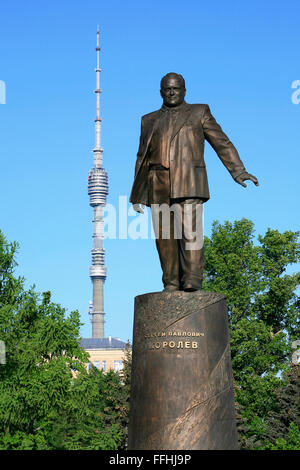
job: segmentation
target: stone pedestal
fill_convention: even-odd
[[[128,450],[218,450],[238,449],[234,402],[233,397],[231,360],[230,353],[226,300],[224,296],[215,293],[200,291],[190,293],[178,292],[153,293],[137,296],[135,300],[131,402]]]

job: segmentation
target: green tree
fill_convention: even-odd
[[[283,384],[285,379],[280,375],[289,368],[291,353],[291,342],[300,337],[299,302],[296,291],[300,278],[299,273],[286,274],[287,268],[299,260],[298,232],[288,231],[281,233],[276,230],[268,229],[264,236],[258,236],[256,245],[254,241],[254,227],[252,222],[246,219],[232,223],[226,221],[223,225],[214,221],[211,239],[205,238],[205,251],[206,261],[204,289],[225,294],[227,298],[229,318],[231,351],[237,408],[240,424],[240,435],[242,447],[252,447],[262,443],[266,437],[267,430],[266,417],[274,408],[276,403],[276,392]]]
[[[124,427],[125,433],[124,437],[125,441],[125,449],[127,446],[128,430],[130,407],[130,401],[131,381],[132,359],[132,349],[130,343],[128,339],[124,352],[124,358],[123,362],[124,366],[122,372],[121,371],[122,377],[123,388],[122,393],[122,401],[123,399],[122,408],[124,421],[125,429]]]
[[[115,450],[125,447],[126,439],[126,417],[122,408],[124,395],[122,382],[119,374],[112,371],[105,373],[93,366],[89,372],[85,371],[81,372],[73,382],[72,389],[69,400],[62,409],[59,416],[55,415],[49,424],[48,422],[51,447],[56,449],[75,450]]]
[[[269,442],[267,441],[262,449],[263,450],[299,450],[300,448],[300,430],[298,426],[293,422],[291,422],[289,426],[287,438],[280,438],[276,439],[274,443]]]
[[[284,375],[285,386],[276,390],[276,402],[273,410],[268,415],[266,420],[267,434],[268,441],[265,445],[267,449],[292,450],[300,450],[300,364],[291,364],[290,369]]]
[[[125,407],[128,392],[125,388],[120,374],[113,372],[105,374],[95,368],[88,374],[84,365],[88,362],[88,354],[79,346],[80,336],[80,320],[78,311],[72,312],[67,316],[64,308],[52,302],[50,292],[40,295],[32,288],[25,291],[23,278],[14,278],[16,243],[8,243],[0,231],[0,340],[4,341],[6,348],[6,364],[0,364],[0,449],[116,449],[125,445],[127,417]]]

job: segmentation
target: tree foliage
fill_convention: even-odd
[[[264,236],[258,236],[255,245],[254,228],[252,221],[245,219],[233,223],[227,222],[220,224],[214,221],[211,238],[205,238],[205,251],[206,261],[204,289],[226,294],[228,306],[232,360],[237,408],[240,425],[240,435],[242,447],[249,448],[261,445],[268,432],[266,417],[275,407],[277,398],[276,392],[286,381],[282,373],[290,368],[292,342],[300,337],[299,301],[296,292],[300,279],[300,273],[287,273],[287,268],[299,260],[298,232],[288,231],[281,233],[276,230],[268,229]]]
[[[26,291],[23,278],[14,278],[15,258],[17,247],[15,243],[9,244],[0,231],[0,340],[4,341],[6,348],[6,364],[0,364],[0,449],[115,449],[125,446],[126,439],[127,407],[127,390],[119,373],[111,372],[105,374],[94,367],[89,374],[84,366],[88,361],[88,354],[79,346],[80,338],[80,320],[78,311],[71,312],[67,317],[65,309],[52,302],[50,292],[40,295],[32,288]]]
[[[276,390],[276,402],[273,410],[268,415],[266,420],[267,434],[268,441],[265,444],[265,449],[276,450],[299,450],[300,440],[300,364],[292,364],[290,370],[285,373],[285,386]]]

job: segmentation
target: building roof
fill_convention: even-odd
[[[107,338],[81,338],[80,342],[80,346],[84,348],[85,350],[94,349],[123,349],[126,347],[126,343],[116,338],[109,337]]]

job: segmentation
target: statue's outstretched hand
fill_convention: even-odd
[[[142,215],[144,212],[144,210],[143,210],[145,206],[143,205],[145,204],[133,204],[133,209],[137,212],[141,213]]]
[[[244,187],[248,187],[247,186],[244,182],[245,180],[249,180],[253,181],[253,182],[257,187],[259,184],[259,183],[256,177],[246,172],[245,172],[241,174],[234,180],[238,183]]]

